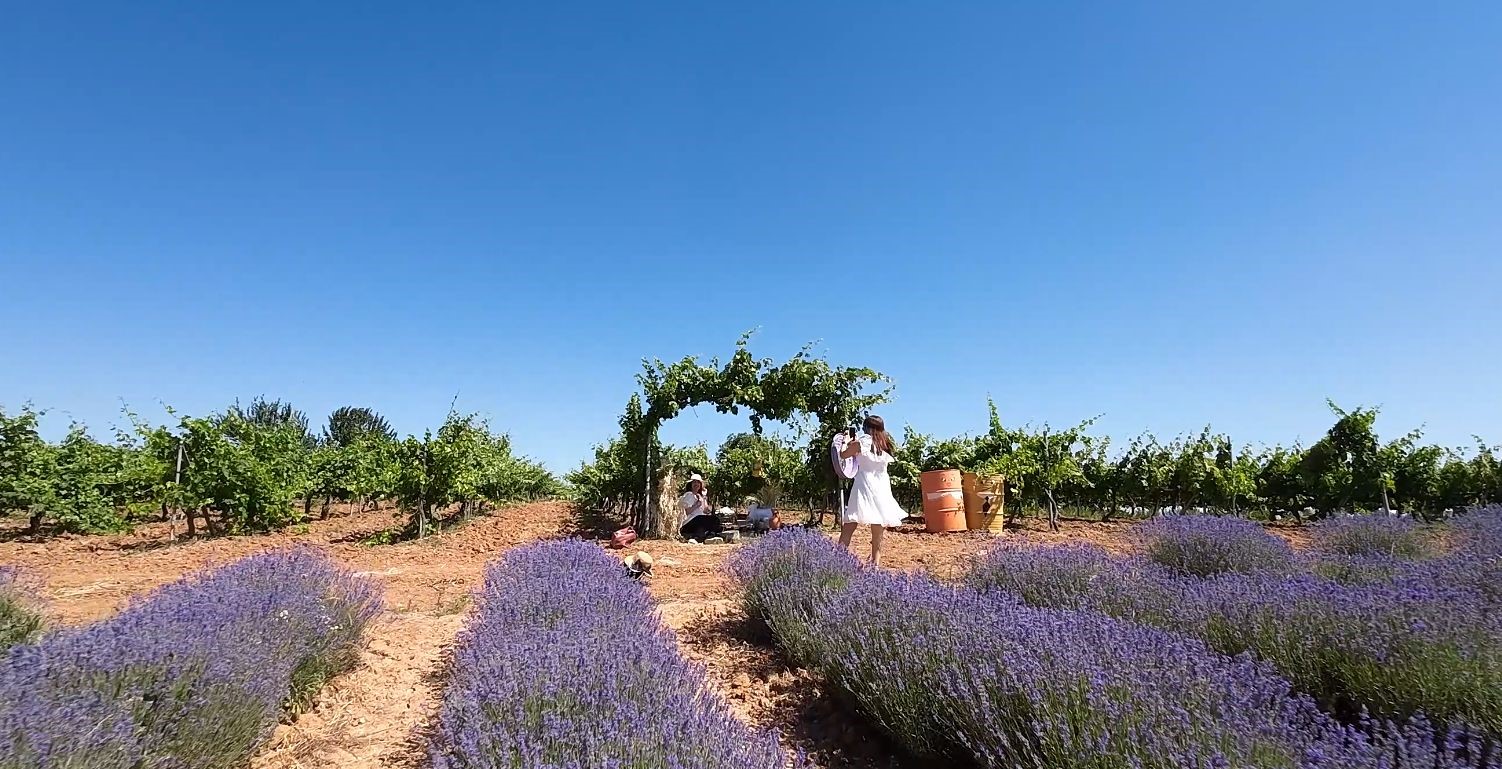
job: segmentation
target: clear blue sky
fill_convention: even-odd
[[[52,407],[54,434],[73,416],[104,429],[123,399],[152,417],[158,400],[200,414],[264,392],[320,416],[342,404],[374,405],[405,433],[438,423],[454,396],[555,468],[569,468],[612,433],[642,357],[728,354],[739,332],[760,326],[755,351],[780,357],[815,339],[834,361],[885,370],[899,387],[887,418],[944,434],[982,428],[988,393],[1009,422],[1066,422],[1101,413],[1103,433],[1179,432],[1210,423],[1246,442],[1313,440],[1330,422],[1323,400],[1382,406],[1388,435],[1425,423],[1434,441],[1458,444],[1474,432],[1502,442],[1502,3],[1085,3],[281,4],[12,4],[0,33],[0,404]],[[670,439],[714,441],[743,424],[701,408],[669,426]]]

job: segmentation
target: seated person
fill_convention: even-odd
[[[699,474],[693,474],[690,480],[689,490],[680,497],[680,504],[684,512],[685,521],[680,530],[680,535],[686,539],[700,541],[719,534],[723,531],[721,522],[708,505],[703,479]]]

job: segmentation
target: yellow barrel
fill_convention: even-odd
[[[931,532],[945,532],[966,531],[966,526],[961,485],[961,473],[957,470],[928,471],[921,475],[920,482],[923,498],[922,503],[925,521],[925,530]]]
[[[975,531],[985,531],[1001,535],[1004,530],[1004,496],[1005,486],[1004,477],[997,475],[979,475],[975,473],[964,473],[962,477],[962,488],[964,501],[966,522],[969,529]]]

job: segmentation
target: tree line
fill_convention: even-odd
[[[1384,442],[1374,430],[1378,409],[1360,407],[1347,411],[1330,402],[1334,423],[1312,446],[1247,446],[1211,429],[1163,440],[1146,432],[1122,445],[1092,432],[1094,418],[1059,429],[1049,424],[1004,427],[993,403],[984,432],[941,438],[907,427],[891,469],[895,494],[911,511],[921,507],[920,475],[927,470],[954,469],[1005,477],[1008,510],[1042,510],[1055,526],[1064,510],[1084,511],[1101,518],[1150,515],[1171,510],[1304,518],[1340,511],[1398,510],[1432,518],[1465,507],[1502,502],[1501,448],[1476,438],[1470,447],[1445,447],[1424,442],[1421,429]],[[876,370],[832,364],[806,347],[784,362],[752,356],[746,333],[727,362],[686,357],[673,363],[646,359],[619,423],[620,432],[566,477],[575,496],[585,506],[635,522],[644,535],[662,534],[664,519],[652,502],[665,483],[697,472],[710,479],[717,504],[740,505],[750,496],[788,506],[830,507],[838,497],[828,449],[833,436],[889,400],[890,379]],[[709,404],[722,413],[748,413],[751,431],[730,437],[712,456],[707,446],[672,446],[658,439],[659,426],[694,404]],[[792,437],[763,434],[765,419],[792,425]]]
[[[267,530],[311,519],[326,517],[334,501],[368,507],[392,502],[406,518],[403,534],[423,536],[449,514],[465,518],[494,504],[559,495],[562,484],[540,464],[514,454],[508,436],[494,433],[480,417],[451,412],[437,430],[399,439],[384,418],[370,408],[349,406],[335,410],[315,433],[306,414],[283,402],[258,398],[203,417],[184,416],[167,409],[172,425],[153,425],[126,411],[130,428],[116,430],[112,441],[96,441],[82,424],[74,423],[59,442],[44,441],[37,428],[44,413],[27,406],[11,414],[0,408],[0,515],[25,515],[33,535],[46,531],[92,533],[121,531],[148,519],[181,523],[186,533],[233,534]]]
[[[1343,511],[1398,511],[1432,519],[1468,507],[1502,502],[1502,448],[1474,437],[1473,446],[1452,448],[1424,443],[1421,429],[1384,442],[1374,429],[1379,409],[1359,407],[1347,410],[1327,401],[1335,420],[1322,437],[1309,446],[1243,446],[1209,428],[1165,441],[1145,433],[1117,448],[1108,437],[1090,434],[1094,418],[1062,429],[1048,426],[1003,427],[993,403],[985,433],[938,440],[910,429],[893,469],[894,484],[911,502],[918,500],[918,477],[923,471],[954,468],[1006,477],[1009,505],[1045,511],[1055,526],[1063,508],[1088,511],[1104,519],[1173,511],[1288,516],[1296,520]]]
[[[1334,423],[1312,446],[1243,446],[1210,428],[1165,440],[1146,433],[1122,444],[1092,433],[1094,418],[1062,428],[1046,425],[1004,426],[993,403],[985,432],[940,438],[907,427],[890,470],[895,494],[909,511],[921,509],[920,475],[927,470],[954,469],[1004,477],[1009,512],[1039,511],[1054,524],[1068,511],[1106,520],[1171,512],[1205,512],[1305,519],[1342,511],[1398,511],[1430,519],[1467,507],[1502,503],[1502,448],[1476,438],[1470,447],[1444,447],[1424,442],[1421,429],[1384,442],[1375,431],[1377,408],[1343,409],[1330,402]],[[664,471],[675,470],[675,478],[695,471],[708,478],[717,503],[738,506],[750,500],[812,509],[832,504],[827,452],[810,456],[796,439],[753,433],[733,434],[712,455],[705,446],[663,447],[657,456]],[[642,464],[617,440],[596,449],[595,459],[568,476],[580,490],[618,489],[623,495],[642,489]]]

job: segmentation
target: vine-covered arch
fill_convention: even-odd
[[[738,414],[747,410],[753,433],[760,435],[765,420],[788,421],[801,414],[813,416],[819,424],[807,447],[808,468],[833,488],[835,481],[826,451],[832,437],[879,403],[885,402],[891,392],[888,378],[870,368],[835,366],[806,346],[781,364],[769,358],[757,359],[749,350],[750,333],[738,339],[734,354],[723,365],[717,357],[705,365],[692,355],[670,364],[659,360],[644,361],[644,371],[636,377],[642,392],[633,395],[621,420],[623,458],[635,466],[643,494],[628,503],[633,524],[644,537],[673,536],[672,516],[666,515],[657,502],[660,490],[663,447],[657,436],[661,425],[694,405],[711,405],[721,413]]]

